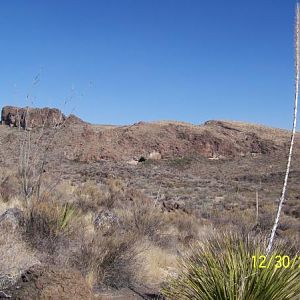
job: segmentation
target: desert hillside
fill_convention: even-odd
[[[53,155],[63,152],[66,159],[83,162],[95,162],[103,160],[118,161],[138,160],[142,157],[147,158],[151,155],[164,159],[187,157],[202,157],[220,159],[225,159],[243,157],[251,155],[274,154],[285,149],[289,140],[289,133],[285,131],[247,123],[223,121],[208,121],[201,125],[197,125],[181,122],[169,121],[149,123],[141,122],[126,126],[116,126],[94,125],[86,123],[73,115],[66,117],[58,109],[29,109],[27,127],[32,131],[32,136],[42,127],[45,133],[38,141],[42,143],[49,141],[48,137],[55,133],[51,141]],[[4,107],[2,111],[2,125],[1,132],[2,150],[15,149],[20,132],[17,128],[25,128],[26,109],[22,108]]]
[[[175,121],[141,122],[125,126],[95,125],[85,122],[74,115],[66,116],[57,109],[18,108],[9,106],[2,109],[0,131],[0,158],[1,170],[0,193],[0,229],[7,234],[11,249],[23,249],[23,260],[13,265],[15,280],[10,284],[0,279],[0,289],[20,300],[27,293],[36,297],[49,292],[50,297],[61,284],[53,278],[60,278],[66,284],[67,297],[75,297],[72,285],[76,281],[80,282],[82,295],[78,299],[143,299],[151,299],[150,294],[160,297],[159,290],[169,275],[176,273],[178,253],[186,251],[190,245],[217,231],[228,230],[244,234],[264,235],[269,233],[274,217],[284,177],[291,132],[259,125],[230,121],[208,121],[200,125]],[[278,237],[290,245],[299,245],[300,189],[300,136],[297,132],[295,149],[284,212],[278,231]],[[9,278],[9,266],[0,268],[0,277]],[[53,289],[36,291],[33,287],[40,283]],[[27,274],[28,282],[23,280],[17,274]],[[53,266],[50,271],[46,271],[49,263]],[[10,232],[6,230],[7,226],[14,229]]]

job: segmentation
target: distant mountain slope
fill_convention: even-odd
[[[125,161],[133,159],[138,160],[141,156],[148,157],[151,152],[155,151],[160,153],[162,158],[170,158],[188,156],[214,158],[228,158],[259,154],[267,154],[274,153],[285,148],[288,144],[290,134],[285,130],[270,128],[259,125],[238,122],[220,121],[208,121],[202,125],[195,125],[187,123],[172,121],[155,122],[151,123],[141,122],[128,126],[119,126],[91,125],[81,120],[72,114],[68,117],[63,116],[64,120],[62,127],[58,128],[50,127],[44,129],[44,133],[39,141],[40,145],[51,142],[50,152],[56,157],[59,153],[69,160],[88,162],[103,160]],[[16,152],[22,132],[3,124],[0,129],[0,137],[2,154]],[[39,130],[33,127],[32,134],[32,142],[35,143],[35,137],[39,136]]]

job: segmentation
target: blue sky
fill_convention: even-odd
[[[18,105],[51,106],[61,108],[66,114],[73,112],[88,122],[102,124],[128,124],[143,120],[180,120],[199,124],[210,119],[238,120],[263,124],[290,129],[293,106],[294,81],[293,52],[293,32],[295,0],[254,0],[250,1],[230,0],[105,0],[50,0],[1,0],[0,5],[0,35],[1,39],[0,78],[0,105]]]

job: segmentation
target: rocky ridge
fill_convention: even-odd
[[[37,128],[43,125],[46,129],[44,135],[39,141],[40,146],[50,141],[54,158],[58,153],[63,154],[64,158],[71,161],[86,162],[95,162],[103,160],[137,162],[142,158],[166,159],[180,157],[203,157],[214,159],[241,157],[249,155],[266,154],[274,153],[285,148],[288,144],[290,134],[284,130],[270,128],[262,126],[238,122],[220,121],[209,121],[201,125],[178,122],[140,122],[126,126],[108,126],[92,125],[81,120],[73,115],[67,117],[57,109],[44,108],[40,109],[30,109],[29,116],[26,108],[19,108],[7,106],[2,109],[2,124],[15,128],[19,123],[22,127]],[[11,128],[0,131],[3,152],[17,148],[16,144],[21,133]],[[34,143],[34,133],[38,136],[38,130],[32,132],[32,140]]]

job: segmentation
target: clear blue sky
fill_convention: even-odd
[[[94,123],[128,124],[142,120],[180,120],[198,124],[210,119],[240,120],[287,128],[291,127],[291,116],[293,108],[294,69],[293,64],[293,32],[295,0],[253,0],[249,1],[233,0],[85,0],[34,0],[1,0],[0,5],[0,36],[1,40],[0,77],[0,105],[16,105],[53,106],[63,109],[66,114],[72,111],[85,120]],[[32,84],[37,74],[39,78]]]

